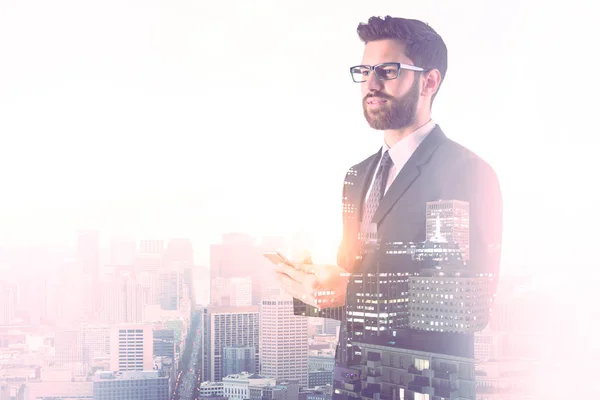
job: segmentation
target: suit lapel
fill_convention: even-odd
[[[428,162],[431,156],[443,141],[447,138],[437,124],[432,132],[428,135],[418,147],[398,174],[388,190],[383,197],[380,204],[373,217],[372,222],[379,224],[382,219],[386,216],[393,206],[401,197],[405,192],[418,177],[421,171],[421,166]]]
[[[381,157],[381,148],[378,152],[371,156],[365,164],[366,168],[364,171],[358,171],[358,176],[363,177],[357,186],[358,191],[357,195],[359,195],[357,205],[358,203],[359,216],[358,221],[362,221],[364,204],[366,200],[366,194],[372,182],[373,177],[377,166]]]

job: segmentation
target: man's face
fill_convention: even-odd
[[[373,70],[368,76],[366,82],[361,83],[361,89],[363,100],[363,109],[366,120],[373,129],[381,130],[402,129],[414,123],[419,105],[421,88],[420,73],[402,69],[397,79],[387,80],[378,80]],[[397,62],[414,65],[412,61],[405,55],[404,46],[400,41],[385,39],[366,43],[363,57],[362,64],[371,66],[387,62]]]

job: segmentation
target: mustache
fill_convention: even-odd
[[[375,97],[380,98],[386,100],[391,100],[394,98],[393,97],[388,95],[381,92],[375,91],[371,91],[373,92],[370,92],[365,96],[363,100],[365,101],[370,98]]]

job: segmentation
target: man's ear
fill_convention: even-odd
[[[426,96],[433,96],[437,91],[440,85],[441,81],[441,75],[440,71],[436,69],[431,70],[426,72],[423,82],[421,91],[421,95]]]

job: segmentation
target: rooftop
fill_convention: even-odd
[[[113,380],[133,380],[154,379],[161,378],[161,376],[157,370],[149,370],[145,371],[98,371],[94,376],[94,381]]]

